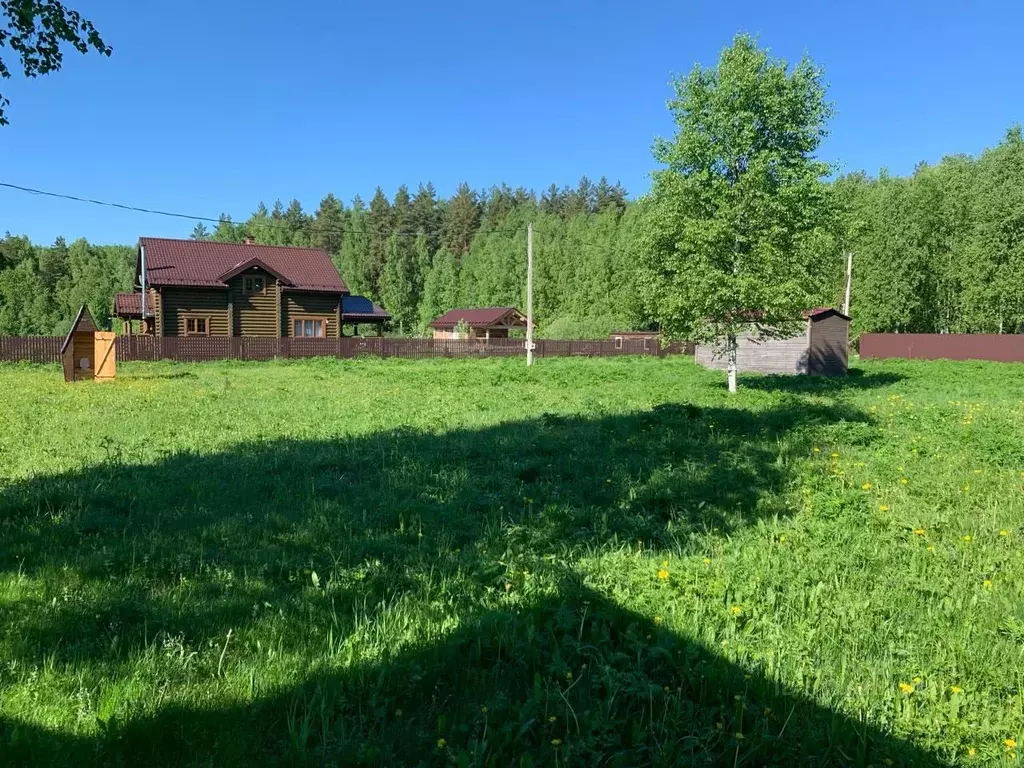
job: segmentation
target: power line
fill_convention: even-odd
[[[0,181],[0,187],[12,189],[30,194],[113,208],[122,210],[206,223],[220,224],[224,219],[173,212],[88,198],[62,193],[53,192]],[[443,233],[441,229],[431,230],[420,229],[415,232],[392,230],[388,232],[372,232],[368,229],[361,232],[348,228],[334,226],[319,228],[320,232],[340,234],[362,234],[366,236],[382,234],[416,238],[421,234],[439,236]],[[577,247],[582,246],[609,249],[614,248],[613,244],[596,242],[581,238],[571,245]],[[271,220],[260,222],[260,226],[293,231],[294,227],[288,224]],[[246,227],[245,222],[235,222],[228,217],[227,221],[233,226]],[[552,232],[543,228],[534,228],[538,233]]]
[[[30,194],[86,203],[129,211],[201,222],[208,222],[220,225],[223,219],[160,210],[88,198],[42,190],[0,181],[0,187],[12,189]],[[413,232],[394,230],[385,233],[389,236],[417,237],[421,233],[426,234],[441,235],[441,230],[419,230]],[[368,229],[361,233],[351,229],[334,227],[325,227],[319,231],[343,234],[386,234],[382,232],[373,233]],[[293,231],[293,227],[284,223],[267,220],[260,225]],[[227,222],[235,226],[245,226],[245,222],[235,222],[229,218]]]

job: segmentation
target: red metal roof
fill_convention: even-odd
[[[461,320],[468,326],[474,328],[485,328],[496,324],[510,313],[516,313],[518,318],[522,318],[522,314],[514,307],[492,307],[488,308],[477,308],[455,309],[449,311],[434,320],[429,326],[440,329],[454,328]]]
[[[114,303],[114,314],[118,316],[129,315],[141,316],[141,292],[134,293],[116,293]]]
[[[199,240],[184,240],[143,237],[138,242],[145,249],[147,285],[156,286],[199,286],[222,287],[226,284],[221,278],[245,263],[257,260],[274,273],[281,275],[293,290],[298,290],[348,293],[348,289],[327,253],[321,249],[216,242]]]

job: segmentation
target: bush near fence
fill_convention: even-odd
[[[524,341],[520,339],[463,340],[379,337],[303,338],[214,337],[175,337],[119,336],[117,342],[117,360],[122,361],[146,361],[167,360],[194,362],[231,359],[246,360],[267,360],[278,358],[336,357],[350,358],[362,355],[418,359],[429,358],[513,357],[525,355]],[[666,350],[644,340],[597,340],[591,341],[546,339],[536,341],[535,354],[537,358],[571,356],[604,357],[627,355],[657,356],[668,353],[686,353],[686,345]],[[40,363],[59,363],[62,337],[0,337],[0,361],[22,361]]]

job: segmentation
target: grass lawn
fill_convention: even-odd
[[[999,364],[867,364],[842,381],[743,377],[737,397],[724,391],[724,374],[703,371],[686,359],[542,360],[529,372],[519,360],[379,360],[201,364],[124,364],[114,383],[64,385],[58,367],[0,365],[0,765],[680,765],[1013,765],[1024,741],[1024,368]]]

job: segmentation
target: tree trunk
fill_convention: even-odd
[[[737,340],[735,335],[730,334],[727,338],[728,364],[728,391],[731,393],[737,393]]]

